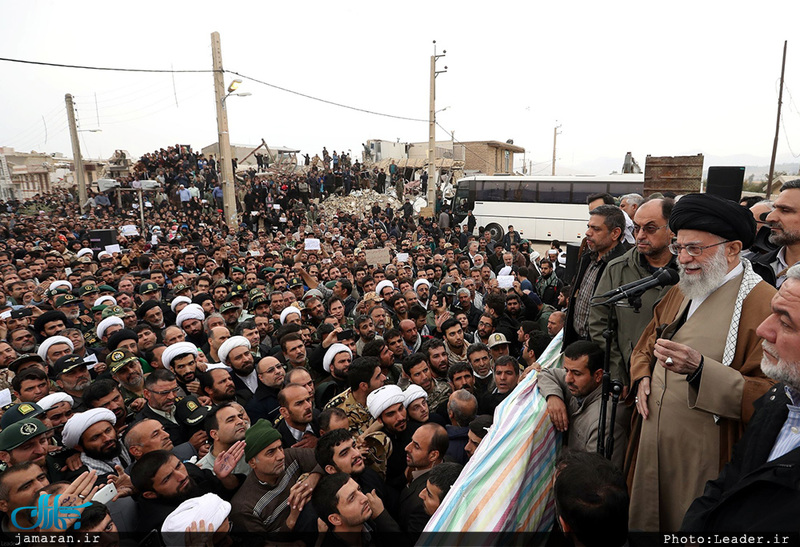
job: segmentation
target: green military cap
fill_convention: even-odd
[[[255,297],[250,300],[250,304],[249,309],[254,310],[258,306],[262,304],[271,304],[268,298],[262,294]]]
[[[28,402],[12,404],[8,409],[6,409],[0,422],[0,427],[3,431],[12,424],[25,420],[33,418],[43,413],[44,411],[37,403]]]
[[[220,308],[220,313],[224,313],[232,310],[236,310],[237,309],[241,311],[242,307],[237,305],[232,302],[224,302]]]
[[[45,433],[49,430],[41,421],[35,418],[28,418],[9,425],[3,428],[0,434],[0,450],[5,451],[10,451],[20,446],[35,437]]]
[[[88,294],[100,292],[97,286],[93,284],[88,284],[83,286],[82,286],[79,291],[79,295],[82,297]]]
[[[244,274],[246,273],[244,269],[238,266],[235,266],[231,268],[231,272],[235,272],[234,271]]]
[[[104,310],[109,307],[104,304],[100,304],[100,305],[93,306],[90,311],[93,313],[100,312]]]
[[[138,361],[138,357],[127,350],[113,350],[106,358],[106,362],[112,374],[116,373],[122,367],[133,361]]]
[[[158,291],[162,288],[156,283],[151,281],[150,281],[141,284],[139,290],[139,294],[141,295]]]
[[[114,306],[109,306],[102,310],[101,318],[104,319],[108,317],[114,316],[122,318],[125,314],[124,310],[121,306],[117,305],[112,305]]]
[[[65,305],[74,304],[79,304],[79,299],[72,295],[73,294],[62,294],[57,297],[55,303],[55,307],[57,308],[61,307]]]
[[[101,292],[111,292],[116,294],[118,291],[114,288],[113,287],[106,284],[105,284],[98,286],[98,290]]]

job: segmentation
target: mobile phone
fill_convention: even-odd
[[[347,329],[337,333],[337,340],[340,341],[348,339],[353,339],[354,337],[354,330],[352,329]]]
[[[113,483],[109,483],[96,492],[91,501],[100,503],[107,504],[117,496],[117,489]]]

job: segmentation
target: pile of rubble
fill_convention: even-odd
[[[394,189],[389,189],[388,193],[381,194],[371,189],[352,191],[348,196],[333,195],[323,201],[320,205],[320,211],[322,220],[328,222],[340,211],[352,215],[354,214],[361,218],[368,216],[373,205],[377,202],[383,210],[388,204],[396,211],[402,207],[402,203],[396,199]]]

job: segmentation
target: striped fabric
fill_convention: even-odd
[[[557,456],[558,434],[547,416],[545,400],[541,397],[537,388],[538,374],[533,373],[528,375],[498,407],[495,412],[494,424],[436,512],[428,523],[418,545],[436,545],[444,541],[451,544],[454,539],[450,534],[443,536],[440,532],[545,532],[551,530],[555,518],[554,501],[551,493],[555,460]],[[541,356],[539,362],[544,368],[561,367],[562,336],[560,332]]]

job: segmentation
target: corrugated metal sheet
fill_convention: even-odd
[[[670,156],[656,157],[648,155],[645,162],[644,179],[644,196],[648,197],[651,193],[670,191],[680,195],[700,191],[702,178],[704,156],[699,154],[695,156]]]

